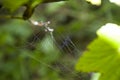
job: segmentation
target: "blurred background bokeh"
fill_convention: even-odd
[[[74,67],[78,59],[82,53],[82,52],[86,50],[86,46],[96,37],[96,30],[106,23],[111,22],[118,24],[120,24],[120,17],[119,19],[120,11],[119,6],[115,5],[117,4],[112,3],[111,4],[109,0],[102,0],[101,4],[97,5],[94,5],[89,2],[87,2],[84,0],[70,0],[66,2],[63,2],[65,1],[55,3],[51,3],[43,4],[39,5],[35,10],[33,16],[32,14],[31,20],[40,21],[46,22],[49,21],[51,22],[49,26],[50,28],[54,29],[53,35],[52,36],[49,32],[45,32],[45,28],[43,27],[36,26],[27,21],[19,19],[9,19],[2,17],[0,17],[0,80],[90,80],[90,73],[84,73],[75,71]],[[16,16],[21,16],[24,10],[23,6],[13,15]],[[8,14],[10,13],[6,10],[0,9],[0,16],[10,15]]]

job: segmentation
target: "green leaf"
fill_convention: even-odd
[[[98,37],[99,38],[97,38],[88,46],[88,50],[83,53],[83,54],[78,61],[78,63],[76,65],[76,70],[86,72],[97,72],[101,73],[101,75],[99,79],[100,80],[120,80],[120,66],[119,68],[120,64],[120,27],[116,26],[118,25],[112,24],[110,24],[110,23],[106,25],[101,28],[97,31]]]
[[[113,46],[111,47],[118,48],[120,47],[119,43],[120,45],[120,26],[119,26],[115,24],[109,23],[107,24],[97,31],[98,36],[108,42]]]

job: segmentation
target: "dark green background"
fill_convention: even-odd
[[[118,24],[120,24],[120,20],[119,15],[120,11],[118,6],[109,2],[108,0],[103,0],[101,6],[95,6],[83,0],[69,0],[68,2],[62,3],[52,3],[42,4],[35,8],[35,10],[31,18],[31,20],[42,21],[51,21],[50,27],[54,29],[53,36],[54,36],[54,40],[52,39],[50,34],[49,33],[44,31],[44,27],[35,26],[30,23],[26,20],[27,21],[20,19],[10,19],[3,16],[7,16],[10,15],[9,11],[5,9],[1,8],[0,11],[0,80],[89,80],[90,78],[90,74],[86,73],[78,72],[75,71],[74,67],[77,61],[77,60],[82,53],[82,52],[86,50],[86,46],[96,37],[96,30],[106,23],[111,22]],[[24,11],[24,7],[22,7],[14,13],[14,16],[19,16],[21,17]]]

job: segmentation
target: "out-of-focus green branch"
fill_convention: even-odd
[[[66,0],[43,0],[43,3],[52,2],[63,1],[68,1]]]
[[[64,1],[68,1],[66,0],[20,0],[22,1],[14,0],[13,2],[9,0],[1,0],[0,3],[0,9],[3,8],[5,8],[11,12],[14,13],[19,7],[24,6],[26,7],[26,9],[23,13],[22,19],[27,20],[31,17],[34,11],[34,10],[38,5],[46,3],[55,2]],[[4,18],[13,18],[13,17],[7,16]],[[15,3],[16,3],[16,4],[15,5]],[[11,16],[12,16],[12,15],[11,14]],[[14,18],[15,18],[16,17],[14,17]]]
[[[29,2],[25,5],[26,7],[26,9],[23,15],[23,19],[26,20],[30,18],[34,11],[34,10],[36,7],[37,6],[40,4],[45,3],[53,2],[64,1],[68,1],[66,0],[41,0],[37,1],[37,0],[36,1],[32,1],[30,0],[30,2]]]

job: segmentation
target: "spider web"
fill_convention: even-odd
[[[45,34],[49,36],[50,36],[51,39],[58,49],[60,50],[60,53],[62,56],[66,55],[64,56],[69,57],[70,55],[71,59],[72,62],[72,57],[74,60],[75,58],[77,62],[77,56],[76,58],[77,54],[76,56],[75,51],[76,53],[80,52],[72,41],[70,37],[68,36],[64,36],[60,34],[62,33],[58,33],[62,36],[59,37],[62,39],[59,39],[61,43],[61,44],[58,43],[55,38],[53,33],[55,32],[48,32],[50,31],[46,32],[44,31]],[[52,70],[56,72],[60,72],[62,76],[63,74],[65,76],[66,73],[72,73],[70,74],[76,76],[76,78],[81,79],[81,76],[77,74],[77,73],[74,69],[75,64],[69,65],[72,63],[67,63],[66,60],[65,62],[63,57],[63,61],[58,61],[60,62],[56,61],[58,62],[54,62],[54,65],[49,64],[43,61],[41,61],[41,60],[36,58],[31,55],[26,54],[28,55],[28,56],[38,62],[44,66],[45,66]],[[40,37],[41,32],[36,33],[38,34],[34,34],[33,32],[34,36],[33,40],[30,40],[33,42],[29,42],[28,41],[27,46],[30,45],[30,46],[34,46],[34,42],[41,40]],[[72,79],[70,80],[74,80],[73,76],[69,77]],[[67,55],[64,54],[68,53],[67,54]],[[58,71],[59,68],[60,71]],[[50,53],[53,54],[55,53]],[[38,51],[39,53],[39,50]]]
[[[44,39],[46,35],[49,36],[50,36],[50,38],[58,49],[60,50],[60,55],[63,57],[58,58],[60,59],[55,62],[54,60],[53,64],[49,63],[46,62],[41,60],[41,59],[34,57],[33,55],[27,54],[30,58],[34,60],[40,64],[41,64],[45,67],[46,67],[51,70],[57,72],[60,76],[65,78],[65,80],[67,79],[72,80],[85,80],[85,77],[79,74],[82,74],[80,73],[76,72],[74,68],[75,64],[76,63],[79,56],[78,53],[80,54],[81,51],[80,51],[76,45],[72,40],[70,35],[65,35],[60,32],[56,32],[58,36],[60,37],[56,38],[54,35],[55,30],[56,31],[56,28],[51,26],[52,22],[52,20],[49,21],[51,21],[51,24],[47,26],[47,27],[50,26],[49,27],[54,29],[54,31],[52,32],[48,31],[44,31],[46,30],[46,28],[45,26],[37,26],[33,24],[33,25],[30,23],[31,24],[34,31],[33,32],[33,36],[29,42],[27,43],[25,48],[28,47],[34,48],[36,42],[38,41],[42,41],[42,39]],[[40,20],[37,18],[40,18],[44,15],[37,15],[40,14],[40,11],[36,10],[34,15],[33,16],[35,17],[30,19],[33,20]],[[55,53],[50,53],[54,56]],[[37,51],[40,52],[39,48]],[[36,29],[37,29],[37,33],[36,31],[35,28]],[[48,42],[50,41],[46,42],[46,43],[50,43]],[[49,20],[50,19],[46,18],[47,19]],[[86,74],[82,73],[83,74],[85,75]],[[44,16],[46,16],[45,14]]]
[[[76,55],[74,55],[75,53],[73,51],[77,50],[75,51],[77,52],[78,51],[77,47],[75,45],[72,41],[69,36],[65,37],[66,36],[62,36],[65,38],[61,39],[62,44],[61,42],[61,45],[59,45],[55,39],[55,36],[54,38],[53,34],[48,33],[44,32],[47,34],[48,34],[53,41],[56,46],[60,51],[61,55],[64,56],[65,54],[66,53],[67,53],[67,57],[71,56],[69,57],[71,57],[71,62],[73,57],[73,59],[77,59]],[[54,71],[58,72],[57,69],[59,68],[60,69],[60,73],[63,75],[65,75],[67,73],[72,73],[70,74],[75,75],[78,79],[82,79],[81,78],[77,73],[76,71],[75,73],[74,66],[76,64],[69,65],[72,63],[67,63],[66,60],[65,62],[63,57],[63,61],[55,62],[54,61],[54,66],[50,65],[52,64],[47,64],[46,62],[42,61],[39,59],[37,59],[31,55],[28,56],[33,59],[41,64],[42,64],[47,67]],[[39,34],[35,35],[35,37],[33,41],[33,42],[38,39],[39,40],[40,39],[38,35],[41,33],[37,33]],[[35,44],[29,43],[27,44],[33,45]],[[71,80],[73,78],[71,75]],[[74,50],[70,49],[73,48],[74,48]],[[54,53],[50,53],[53,54],[54,57]],[[39,50],[38,51],[39,53]],[[67,52],[64,52],[65,51]]]
[[[39,26],[34,25],[31,27],[35,29],[32,30],[36,29],[38,30],[37,33],[33,31],[33,36],[31,40],[27,43],[25,48],[28,47],[33,47],[35,46],[35,42],[39,41],[43,41],[42,40],[43,37],[44,39],[45,35],[50,36],[51,39],[55,45],[60,51],[60,55],[63,57],[60,57],[60,59],[61,61],[58,60],[52,64],[50,63],[49,65],[47,62],[43,61],[42,60],[35,57],[33,55],[27,54],[30,58],[34,60],[40,64],[41,64],[46,67],[53,71],[58,72],[59,75],[61,75],[61,77],[68,77],[64,80],[68,79],[73,80],[78,80],[82,79],[84,80],[85,77],[79,74],[82,74],[77,72],[76,72],[74,68],[75,64],[76,63],[79,56],[78,57],[78,53],[80,53],[79,49],[77,47],[73,41],[72,40],[70,35],[66,35],[64,36],[61,32],[57,32],[58,36],[59,34],[58,40],[59,40],[58,42],[55,36],[54,38],[54,30],[53,32],[47,31],[46,33],[45,29],[47,29],[43,26],[41,27]],[[36,18],[40,18],[40,16],[36,15],[35,16]],[[55,56],[54,53],[50,53],[54,55],[52,56]],[[49,25],[47,25],[51,27],[49,28],[53,28]],[[41,50],[37,50],[38,52]],[[39,14],[39,13],[40,12],[36,13]],[[32,25],[31,22],[30,24]],[[69,77],[67,76],[70,75]],[[34,18],[33,20],[35,20]],[[52,21],[51,19],[50,21]],[[48,41],[47,43],[49,43]],[[67,60],[69,61],[66,61]],[[66,75],[67,74],[69,75]]]
[[[90,76],[83,73],[79,73],[75,71],[74,67],[76,63],[78,58],[81,54],[81,52],[74,42],[73,43],[72,37],[73,36],[69,35],[69,31],[67,35],[65,35],[61,32],[56,31],[57,27],[57,26],[51,25],[54,24],[55,24],[53,19],[51,17],[50,19],[48,15],[46,15],[42,8],[39,12],[39,10],[40,8],[38,7],[30,20],[36,21],[38,22],[43,21],[43,23],[45,23],[50,20],[51,22],[51,24],[47,25],[45,28],[45,25],[39,26],[32,23],[28,21],[25,23],[28,23],[29,24],[32,31],[32,34],[28,40],[29,41],[25,41],[23,46],[19,47],[15,47],[19,50],[24,50],[29,49],[31,50],[30,54],[29,51],[27,54],[25,53],[26,56],[31,59],[34,60],[34,64],[35,62],[39,64],[39,66],[44,66],[41,68],[45,67],[45,69],[49,69],[51,71],[56,72],[57,76],[58,74],[60,78],[59,80],[86,80],[86,76],[88,77]],[[59,60],[58,58],[56,61],[50,62],[50,63],[43,59],[40,58],[41,54],[38,53],[41,53],[41,49],[37,48],[37,51],[36,49],[36,45],[40,45],[37,43],[41,42],[40,43],[44,42],[44,39],[47,37],[51,38],[46,42],[47,43],[45,44],[54,42],[50,45],[54,45],[60,52]],[[28,76],[32,75],[34,77],[38,77],[39,80],[41,76],[39,77],[36,73],[34,74],[33,75],[31,71],[28,75]],[[28,60],[25,62],[21,64],[32,64],[32,62],[29,62]],[[54,29],[54,31],[52,32],[48,30],[46,31],[47,28]],[[38,54],[37,56],[33,56],[35,55],[34,49]],[[24,71],[26,69],[22,69],[22,73],[25,74]],[[54,54],[56,53],[50,53],[53,54],[53,56],[54,57],[58,55],[54,55]],[[28,80],[34,80],[34,78],[32,79],[28,78]],[[27,66],[29,72],[30,71],[32,70],[29,70],[29,66]],[[40,19],[44,16],[45,19]],[[41,12],[42,10],[44,14],[41,14]],[[50,42],[49,41],[50,40],[52,40],[52,42]],[[45,80],[49,80],[47,79],[42,79]],[[48,48],[50,47],[45,46]],[[55,35],[56,33],[57,35],[57,36]],[[49,75],[44,76],[45,77]],[[44,68],[43,71],[44,73]],[[38,72],[40,71],[35,71]],[[41,5],[40,7],[42,7]],[[21,67],[23,67],[22,65]]]

